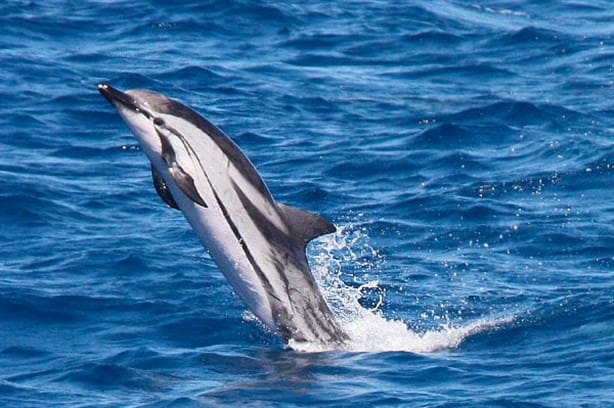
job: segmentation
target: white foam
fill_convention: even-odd
[[[378,293],[380,299],[373,308],[367,309],[358,302],[363,295],[362,289],[378,289],[378,281],[370,281],[356,287],[345,284],[341,277],[343,273],[347,280],[348,274],[343,268],[359,266],[353,274],[360,274],[361,280],[371,275],[382,257],[368,245],[366,233],[350,224],[339,228],[337,233],[318,240],[312,247],[311,253],[315,252],[311,262],[312,271],[323,293],[350,339],[343,349],[354,352],[376,352],[399,351],[418,353],[430,353],[457,348],[466,338],[477,333],[496,329],[502,325],[506,325],[512,322],[512,318],[483,319],[465,324],[454,324],[447,319],[437,328],[420,332],[414,331],[403,321],[386,318],[379,309],[385,294],[382,289]],[[291,341],[288,345],[295,350],[307,352],[318,352],[330,350],[331,345],[297,343]],[[364,261],[365,257],[371,261]]]
[[[421,333],[414,332],[402,321],[386,319],[371,312],[370,316],[365,316],[351,322],[344,322],[343,327],[350,337],[350,341],[344,345],[343,350],[353,352],[407,352],[419,354],[426,354],[455,349],[469,336],[486,331],[493,330],[512,323],[514,319],[506,318],[477,321],[461,327],[447,326]],[[330,351],[338,347],[316,343],[299,343],[291,340],[287,345],[296,351],[309,352],[317,352]]]

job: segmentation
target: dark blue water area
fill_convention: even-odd
[[[611,406],[614,393],[614,10],[610,1],[432,1],[295,2],[7,1],[0,5],[0,402],[1,406],[145,406],[149,407],[244,406]],[[183,101],[222,128],[250,157],[278,201],[324,215],[340,228],[309,247],[308,255],[326,298],[357,338],[353,348],[313,353],[291,350],[251,317],[180,214],[163,205],[152,187],[148,162],[128,128],[95,88],[102,81],[122,89],[148,88]]]

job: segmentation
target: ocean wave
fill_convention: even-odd
[[[58,377],[55,381],[69,383],[97,390],[128,389],[137,389],[141,391],[160,391],[166,388],[164,384],[164,375],[134,368],[112,364],[91,363],[83,366],[77,369],[73,369],[66,374]]]

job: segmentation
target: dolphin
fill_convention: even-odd
[[[116,109],[135,135],[142,149],[150,161],[154,187],[159,195],[170,207],[181,211],[232,287],[258,319],[286,342],[315,343],[331,346],[344,344],[348,338],[325,301],[310,270],[305,250],[308,242],[317,237],[334,232],[336,228],[331,222],[318,215],[276,202],[255,167],[234,142],[219,129],[195,111],[178,101],[148,90],[131,90],[123,92],[107,84],[98,84],[98,90]]]

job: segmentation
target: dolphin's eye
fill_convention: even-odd
[[[155,119],[154,117],[153,123],[157,126],[163,126],[165,125],[165,121],[161,118],[160,117],[156,117]]]

